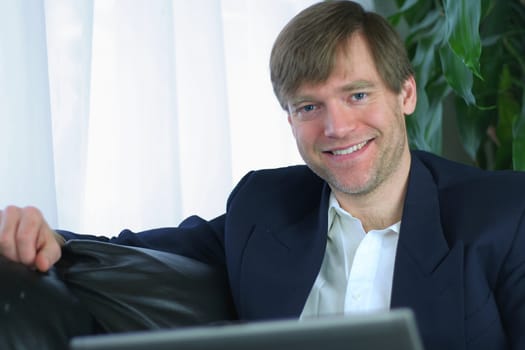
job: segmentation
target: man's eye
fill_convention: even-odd
[[[309,104],[311,105],[307,105],[300,107],[302,108],[299,108],[300,111],[309,112],[314,111],[316,107],[314,106],[316,105]]]
[[[314,103],[315,104],[310,104],[300,105],[294,108],[293,111],[293,115],[300,120],[306,121],[316,119],[319,115],[321,109],[319,105]]]
[[[366,98],[368,94],[364,92],[358,92],[360,93],[356,93],[352,95],[352,99],[356,101],[360,101]]]

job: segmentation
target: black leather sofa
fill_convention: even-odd
[[[47,273],[41,273],[21,265],[0,258],[0,278],[3,282],[0,291],[0,349],[11,350],[33,349],[50,350],[68,349],[68,344],[74,336],[172,328],[216,323],[235,319],[235,313],[224,273],[202,263],[182,256],[140,248],[121,246],[101,242],[73,240],[67,243],[63,251],[63,257],[55,267]]]

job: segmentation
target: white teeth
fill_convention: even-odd
[[[345,149],[341,150],[336,150],[332,151],[332,154],[337,155],[346,155],[354,152],[361,149],[362,147],[366,145],[367,141],[363,141],[365,142],[360,143]]]

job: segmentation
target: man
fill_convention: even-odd
[[[402,41],[384,19],[349,1],[333,1],[316,4],[297,15],[282,31],[276,41],[271,58],[271,76],[276,95],[285,110],[300,153],[308,165],[252,172],[245,176],[230,195],[225,214],[209,222],[192,216],[176,228],[159,229],[135,234],[125,230],[111,242],[141,246],[183,254],[224,268],[227,272],[237,315],[244,320],[310,317],[326,314],[348,313],[409,307],[414,311],[426,349],[525,349],[525,338],[522,334],[525,319],[525,174],[513,172],[491,173],[454,163],[423,152],[409,152],[404,117],[414,111],[416,103],[416,85]],[[104,239],[64,232],[59,236],[51,230],[37,209],[8,207],[0,215],[0,251],[7,257],[45,271],[60,258],[60,244],[71,238]]]

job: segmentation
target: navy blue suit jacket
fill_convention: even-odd
[[[426,349],[525,349],[525,174],[517,172],[489,172],[451,162],[424,152],[413,152],[409,179],[394,270],[391,307],[409,307],[414,311]],[[329,189],[326,183],[315,175],[305,165],[279,169],[257,171],[247,174],[230,195],[225,215],[209,221],[192,216],[176,228],[157,229],[136,234],[125,230],[112,242],[141,246],[183,254],[213,264],[223,266],[228,275],[233,300],[240,320],[298,318],[320,269],[326,246]],[[65,234],[68,239],[79,236]]]

